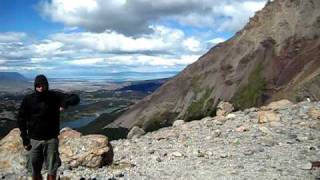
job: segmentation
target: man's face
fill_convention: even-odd
[[[42,92],[46,89],[45,88],[43,84],[40,84],[36,85],[36,91],[41,93]]]

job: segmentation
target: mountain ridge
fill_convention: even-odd
[[[132,107],[109,126],[114,127],[118,126],[128,128],[138,126],[150,131],[172,124],[174,120],[181,119],[189,120],[198,119],[207,115],[214,115],[217,104],[221,101],[231,101],[239,109],[262,105],[271,101],[286,98],[296,102],[307,96],[316,100],[320,98],[319,85],[311,82],[319,82],[320,52],[320,37],[320,1],[308,0],[304,1],[298,0],[277,0],[268,2],[266,6],[252,17],[246,26],[230,39],[213,47],[205,54],[192,64],[187,66],[184,70],[162,86],[155,92]]]
[[[0,72],[0,84],[1,88],[0,91],[5,92],[18,92],[23,91],[29,88],[31,84],[28,79],[21,74],[17,72]]]

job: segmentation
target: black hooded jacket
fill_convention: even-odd
[[[22,102],[20,108],[18,115],[18,126],[21,132],[21,136],[24,145],[28,145],[30,142],[30,138],[38,140],[45,140],[57,137],[59,135],[60,127],[60,107],[66,108],[71,105],[77,105],[80,100],[78,96],[74,94],[66,94],[61,92],[51,91],[49,89],[49,85],[47,79],[44,75],[38,75],[35,79],[34,84],[35,88],[40,84],[45,87],[43,92],[37,92],[35,89],[35,92],[25,97]]]

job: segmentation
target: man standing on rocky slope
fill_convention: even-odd
[[[24,148],[28,151],[27,164],[28,174],[32,175],[32,179],[37,180],[42,179],[41,170],[44,162],[48,172],[47,180],[51,180],[56,179],[57,169],[61,166],[61,161],[59,156],[58,147],[59,143],[58,138],[60,127],[59,117],[61,111],[71,105],[77,105],[80,100],[78,96],[74,94],[66,94],[59,92],[49,90],[49,84],[46,77],[43,75],[38,75],[35,79],[34,84],[35,92],[25,97],[22,102],[20,108],[18,115],[18,126],[20,130]]]

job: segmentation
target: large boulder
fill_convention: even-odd
[[[86,166],[84,167],[97,168],[112,163],[113,159],[113,150],[111,145],[106,136],[100,135],[90,135],[82,136],[80,133],[69,128],[64,128],[66,129],[61,130],[59,138],[59,150],[61,159],[63,164],[69,167]],[[21,173],[25,171],[26,160],[26,156],[27,152],[23,147],[22,142],[20,136],[20,130],[16,128],[11,130],[9,134],[0,140],[0,170],[1,174],[12,174]]]
[[[138,138],[146,133],[145,132],[142,128],[141,128],[137,126],[134,126],[130,131],[127,136],[128,139]]]
[[[290,101],[286,99],[281,99],[283,100],[275,101],[270,103],[266,106],[262,106],[260,109],[268,111],[269,110],[276,110],[285,108],[289,108],[288,107],[293,105],[294,104]]]
[[[21,172],[25,171],[26,158],[25,153],[26,155],[26,152],[23,147],[21,138],[20,137],[20,132],[17,128],[10,131],[9,134],[0,140],[0,172],[6,172],[10,174],[11,173]]]
[[[225,116],[232,112],[234,109],[233,105],[232,104],[228,102],[223,102],[223,101],[219,103],[217,107],[217,110],[216,115],[219,116]]]
[[[84,167],[96,168],[112,163],[113,159],[113,152],[111,144],[109,142],[107,137],[103,135],[90,135],[82,136],[80,133],[69,128],[66,128],[61,131],[59,138],[59,145],[60,143],[59,149],[60,155],[62,162],[67,164],[71,167],[86,166]]]
[[[258,114],[258,121],[261,125],[263,123],[278,122],[280,121],[280,117],[279,114],[275,113],[277,112],[271,111],[259,111]]]

